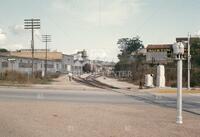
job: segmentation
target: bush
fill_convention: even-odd
[[[13,71],[6,71],[3,73],[1,73],[1,78],[0,79],[2,80],[14,82],[23,83],[27,83],[25,82],[29,79],[28,78],[26,75],[19,72]]]
[[[7,83],[8,81],[8,83],[19,84],[46,84],[52,81],[52,78],[58,78],[60,74],[58,73],[53,73],[48,75],[48,76],[44,78],[42,77],[42,73],[43,72],[39,71],[34,72],[34,77],[32,77],[32,76],[25,73],[21,73],[16,71],[6,71],[2,73],[0,73],[0,80],[1,80]]]
[[[192,87],[199,86],[200,86],[200,72],[190,71],[192,72],[191,75],[191,85]]]

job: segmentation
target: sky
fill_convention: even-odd
[[[176,37],[187,36],[189,32],[193,35],[200,34],[200,0],[120,0],[0,0],[0,48],[6,48],[10,50],[23,49],[21,48],[30,49],[31,32],[28,30],[24,30],[24,19],[35,18],[39,18],[41,21],[41,30],[35,30],[35,47],[40,49],[45,48],[45,43],[42,43],[41,38],[41,34],[48,34],[52,35],[52,42],[47,46],[52,50],[60,51],[66,54],[72,54],[83,49],[87,50],[90,59],[97,59],[107,61],[117,61],[117,55],[119,51],[117,43],[118,39],[123,38],[129,38],[139,36],[145,46],[149,44],[174,43]]]

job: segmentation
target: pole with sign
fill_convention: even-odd
[[[173,52],[175,56],[175,60],[177,60],[177,113],[176,122],[177,124],[181,124],[183,123],[182,118],[182,63],[184,51],[184,46],[182,42],[177,42],[179,43],[175,43],[173,46]]]

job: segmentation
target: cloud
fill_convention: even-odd
[[[2,48],[4,48],[10,50],[23,49],[24,47],[24,45],[19,43],[15,43],[17,44],[5,44],[0,46]]]
[[[88,50],[88,55],[90,59],[95,60],[111,61],[117,61],[117,58],[113,58],[114,56],[112,55],[117,54],[118,51],[116,50],[111,49],[113,50],[110,49],[91,49],[89,50],[88,48],[87,52]]]
[[[139,0],[116,0],[112,1],[104,0],[67,0],[69,1],[63,0],[52,0],[52,7],[57,10],[54,11],[63,11],[69,17],[74,15],[81,20],[91,24],[97,25],[101,24],[102,25],[121,25],[123,24],[134,15],[140,11],[140,7],[141,3]]]
[[[61,9],[65,9],[65,1],[63,0],[53,0],[51,5],[52,5],[53,8],[63,10]]]
[[[199,29],[196,33],[196,35],[200,36],[200,31]]]
[[[11,47],[15,49],[23,49],[24,48],[23,44],[12,44]]]
[[[24,27],[23,25],[14,25],[9,27],[10,32],[16,35],[23,34],[25,32]]]
[[[78,0],[67,0],[69,1],[63,0],[52,0],[51,5],[53,8],[54,9],[58,11],[58,10],[61,11],[66,11],[66,10],[70,11],[75,5],[79,3],[79,2],[76,1]]]
[[[6,34],[5,34],[1,28],[0,29],[0,42],[1,44],[4,43],[7,38]]]
[[[94,11],[89,12],[88,16],[85,17],[85,20],[88,22],[98,24],[98,23],[102,25],[121,25],[123,24],[134,15],[139,12],[139,3],[135,0],[120,0],[110,1],[100,0],[101,2],[100,4],[99,2],[99,7],[94,9],[92,10]]]
[[[37,29],[37,30],[34,31],[34,35],[40,37],[41,37],[41,31]]]

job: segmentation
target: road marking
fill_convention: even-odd
[[[43,93],[38,93],[36,98],[39,99],[44,99],[44,97]]]

